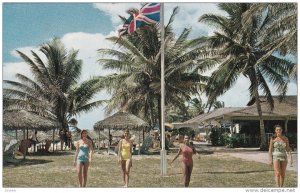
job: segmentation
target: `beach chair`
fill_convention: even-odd
[[[21,155],[26,156],[27,152],[28,152],[28,148],[30,148],[32,144],[30,140],[28,139],[24,139],[22,140],[21,141],[19,147],[19,151],[16,153],[21,153]]]
[[[16,153],[18,150],[18,149],[20,142],[14,139],[15,140],[11,140],[10,143],[5,146],[3,153],[3,161],[7,163],[17,163],[21,160],[17,160],[15,157]]]
[[[147,135],[140,149],[140,154],[149,154],[149,149],[151,146],[153,142],[153,138],[149,135],[148,137]]]
[[[45,144],[39,146],[39,149],[36,151],[39,153],[49,153],[49,149],[51,146],[52,140],[47,140],[46,139]]]

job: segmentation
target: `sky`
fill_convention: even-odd
[[[74,48],[79,50],[78,59],[83,60],[83,67],[80,81],[85,80],[94,75],[105,75],[111,73],[102,69],[96,61],[100,57],[96,50],[103,48],[116,48],[116,46],[104,39],[111,36],[117,35],[117,31],[122,25],[118,15],[127,16],[126,10],[130,8],[141,8],[140,3],[3,3],[3,21],[2,28],[3,36],[2,79],[7,80],[15,80],[15,74],[19,73],[30,76],[30,69],[20,57],[16,54],[16,49],[30,56],[30,50],[37,51],[40,45],[48,42],[55,37],[59,37],[68,49]],[[173,25],[175,31],[179,34],[183,29],[192,27],[191,37],[195,37],[205,35],[211,35],[214,29],[198,22],[198,19],[202,14],[209,13],[224,15],[225,13],[219,10],[215,3],[197,3],[165,3],[165,21],[167,21],[171,14],[174,7],[179,5],[179,12],[176,17]],[[225,107],[241,107],[246,105],[249,99],[248,94],[249,81],[243,77],[239,77],[234,87],[217,99],[225,102]],[[93,129],[94,124],[108,116],[105,111],[103,106],[88,113],[83,114],[77,117],[79,128]],[[287,95],[297,95],[297,87],[296,83],[290,83]],[[96,95],[95,100],[109,99],[110,95],[103,91]],[[275,88],[271,87],[272,93],[275,94]]]

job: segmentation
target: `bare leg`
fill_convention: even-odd
[[[280,187],[283,187],[285,176],[286,169],[287,165],[287,161],[284,161],[280,162],[281,173],[280,178],[280,182],[279,180],[280,184],[279,182]]]
[[[89,164],[90,163],[86,162],[83,167],[83,187],[86,187],[87,181],[88,170]]]
[[[125,187],[128,187],[129,181],[129,174],[131,166],[131,160],[126,160],[126,164],[125,177]]]
[[[273,164],[275,173],[275,180],[277,187],[280,187],[280,178],[281,174],[280,161],[276,160],[273,160]]]
[[[184,183],[185,187],[188,187],[188,182],[187,184],[188,178],[188,166],[184,163],[182,163],[183,172],[184,178]]]
[[[126,160],[121,160],[121,164],[123,175],[123,180],[125,185],[124,186],[126,185],[126,181],[125,177],[126,173]]]
[[[63,141],[61,139],[61,152],[63,149]]]
[[[79,182],[79,187],[82,187],[82,181],[83,183],[82,174],[82,170],[83,164],[79,163],[77,165],[77,171]]]
[[[185,184],[186,182],[186,187],[188,187],[190,182],[191,174],[193,169],[193,165],[188,166],[186,167],[187,169],[186,173],[187,172],[186,180]]]

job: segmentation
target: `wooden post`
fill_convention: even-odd
[[[99,132],[98,145],[98,152],[100,149],[100,129],[99,127]]]
[[[285,135],[288,131],[288,118],[286,118],[285,121],[284,129],[285,133]]]
[[[53,139],[52,137],[53,142],[52,140],[53,146],[53,154],[55,150],[54,149],[54,145],[55,131],[55,127],[53,130]]]
[[[108,138],[107,151],[108,154],[109,150],[109,145],[110,147],[109,143],[109,139]],[[109,135],[110,135],[110,127],[109,129]],[[108,137],[109,137],[109,136],[108,136]]]
[[[23,159],[25,160],[26,159],[27,145],[27,141],[25,143],[25,149],[24,147],[25,151],[23,153]],[[27,139],[28,141],[28,128],[27,130]],[[25,129],[24,131],[24,141],[25,139]]]
[[[138,145],[139,149],[138,153],[140,156],[140,129],[138,133],[139,137],[139,144]]]
[[[143,141],[144,143],[144,138],[145,136],[144,135],[145,131],[145,127],[143,127]]]
[[[18,140],[18,132],[16,128],[15,132],[16,140]]]

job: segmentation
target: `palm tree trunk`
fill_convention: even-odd
[[[260,145],[260,150],[267,150],[268,148],[267,149],[266,136],[265,132],[264,121],[262,115],[261,103],[260,103],[258,90],[257,89],[255,96],[256,104],[259,117],[260,125],[260,140],[261,138]]]
[[[152,104],[154,103],[150,102],[150,117],[151,115],[150,120],[150,127],[153,127],[155,122],[154,118],[154,114],[153,109],[154,108]]]
[[[260,127],[260,150],[267,150],[266,136],[265,132],[264,121],[262,115],[261,103],[260,102],[258,89],[258,81],[256,75],[256,70],[255,68],[251,68],[249,72],[249,78],[252,85],[253,83],[253,91],[252,96],[254,96],[258,114],[259,115]]]

